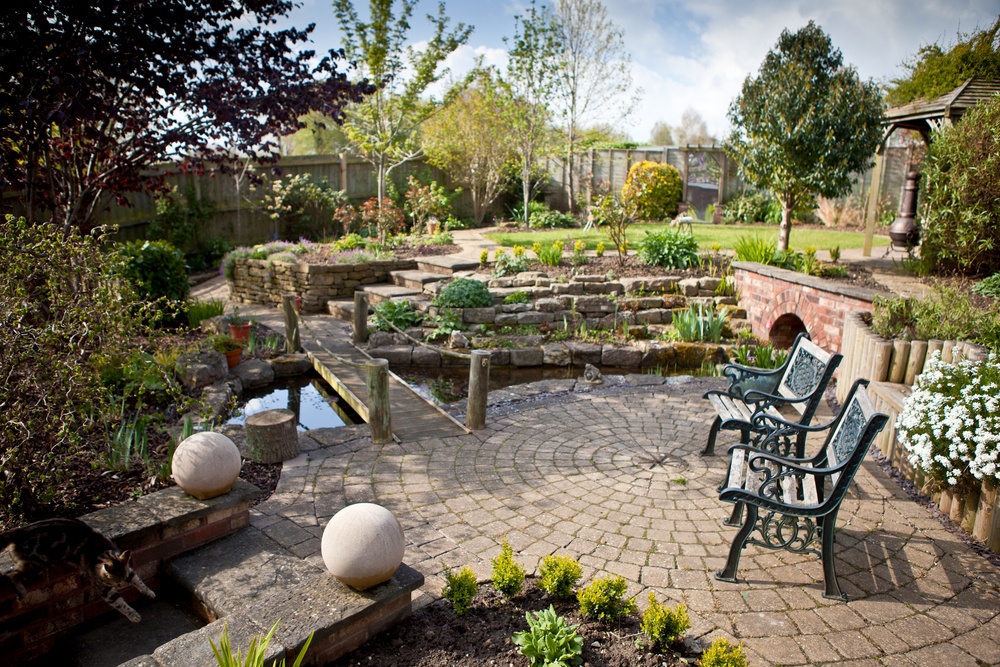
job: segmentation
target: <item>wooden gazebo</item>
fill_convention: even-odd
[[[1000,81],[987,79],[980,77],[972,77],[953,90],[930,101],[920,101],[887,110],[885,123],[886,129],[881,142],[876,152],[876,159],[866,207],[866,234],[863,252],[864,256],[870,256],[879,193],[884,170],[884,150],[886,143],[893,132],[898,129],[908,129],[918,131],[926,143],[930,144],[931,132],[947,125],[951,125],[958,121],[965,112],[977,104],[989,99],[1000,92]]]

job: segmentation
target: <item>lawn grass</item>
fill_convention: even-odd
[[[580,229],[557,229],[553,230],[505,233],[497,232],[488,234],[487,238],[505,247],[516,245],[529,247],[536,242],[546,244],[565,239],[585,241],[590,250],[602,240],[611,250],[611,244],[606,234],[599,230],[584,231]],[[776,242],[778,237],[778,228],[774,225],[722,225],[694,224],[693,229],[695,238],[701,248],[709,248],[716,242],[725,250],[732,250],[740,237],[756,234],[770,238]],[[811,246],[825,251],[838,245],[841,249],[864,247],[864,233],[829,229],[807,229],[793,228],[790,237],[791,249],[801,249]],[[648,231],[661,231],[669,226],[664,223],[652,224],[636,224],[629,227],[627,231],[630,246],[637,247]],[[889,242],[888,237],[874,236],[873,246],[886,246]]]

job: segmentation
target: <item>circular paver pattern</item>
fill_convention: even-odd
[[[754,665],[845,664],[925,665],[940,661],[950,665],[1000,664],[1000,570],[968,549],[922,507],[914,503],[870,460],[865,463],[843,504],[837,524],[836,566],[848,603],[822,598],[822,566],[817,556],[746,547],[739,567],[740,584],[717,582],[712,575],[722,567],[736,528],[723,525],[733,507],[717,499],[727,457],[700,457],[714,413],[700,394],[721,382],[707,378],[680,385],[591,392],[520,404],[488,419],[488,429],[467,436],[373,447],[366,437],[327,444],[285,467],[276,495],[257,508],[253,524],[303,557],[318,560],[320,527],[340,508],[354,502],[377,502],[395,512],[408,538],[405,561],[428,577],[424,591],[440,594],[443,568],[470,565],[483,580],[490,576],[490,563],[505,538],[529,572],[550,552],[571,554],[584,565],[584,581],[606,572],[626,577],[642,608],[650,590],[661,599],[687,603],[695,623],[690,634],[709,640],[719,634],[745,642]]]

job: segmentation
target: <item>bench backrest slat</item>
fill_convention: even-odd
[[[847,460],[851,457],[862,442],[862,435],[870,419],[876,412],[873,404],[864,386],[859,386],[852,397],[849,403],[842,408],[843,412],[834,431],[830,434],[826,449],[826,453],[829,467],[834,467]],[[835,486],[840,473],[831,476],[831,480]]]

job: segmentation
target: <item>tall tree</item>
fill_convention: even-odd
[[[558,0],[554,10],[554,23],[557,37],[561,45],[559,60],[558,92],[565,117],[565,152],[568,169],[568,192],[571,209],[576,207],[575,156],[581,137],[580,132],[584,125],[610,120],[619,121],[630,113],[636,101],[636,95],[630,96],[631,82],[631,58],[625,47],[623,31],[608,18],[606,9],[601,0]]]
[[[743,177],[759,188],[773,191],[784,204],[778,249],[788,249],[792,209],[810,193],[832,198],[849,192],[852,174],[870,167],[881,137],[884,109],[879,89],[873,81],[862,82],[853,67],[844,66],[842,56],[819,26],[811,22],[794,34],[784,29],[776,45],[766,56],[756,78],[747,76],[740,94],[730,106],[728,116],[734,128],[726,144],[727,152],[738,162]]]
[[[714,144],[717,140],[708,133],[707,126],[699,112],[689,106],[682,114],[681,123],[673,128],[673,136],[678,146],[693,146]]]
[[[887,88],[887,102],[894,106],[903,105],[918,99],[931,100],[952,90],[974,75],[990,79],[1000,80],[1000,17],[989,30],[978,30],[969,35],[960,35],[957,42],[946,52],[938,43],[921,47],[914,59],[903,66],[908,70],[907,76],[893,80]]]
[[[549,124],[551,117],[549,106],[558,83],[559,66],[557,58],[562,49],[550,17],[537,10],[533,0],[525,15],[515,17],[515,35],[510,41],[506,74],[502,81],[506,94],[504,106],[504,120],[517,152],[518,170],[522,183],[523,223],[527,226],[529,222],[529,204],[540,176],[535,164],[550,148]]]
[[[225,162],[236,152],[272,161],[279,154],[276,137],[298,128],[298,116],[312,108],[337,119],[346,100],[362,98],[366,84],[351,85],[336,68],[337,53],[332,52],[313,66],[314,52],[294,50],[308,39],[312,28],[273,31],[268,26],[286,15],[293,5],[286,0],[159,0],[155,2],[107,0],[24,0],[3,4],[0,15],[0,185],[20,192],[28,218],[35,222],[50,218],[67,232],[74,228],[87,231],[93,227],[96,213],[112,196],[124,205],[128,192],[162,190],[164,176],[149,169],[154,163],[168,159],[183,161],[186,169],[201,169],[207,161]]]
[[[673,133],[669,124],[664,121],[656,121],[651,131],[650,141],[650,145],[657,146],[669,146],[674,145]]]
[[[311,111],[300,118],[304,126],[293,134],[281,138],[282,151],[283,155],[329,155],[341,153],[348,147],[349,141],[341,125],[334,119],[315,111]]]
[[[476,223],[482,223],[488,209],[503,190],[512,170],[516,155],[503,118],[504,92],[494,71],[481,69],[474,72],[449,95],[451,102],[426,122],[422,131],[422,145],[430,163],[447,172],[470,192]]]
[[[374,84],[374,92],[362,102],[353,104],[348,108],[344,128],[353,148],[375,168],[377,176],[377,193],[380,207],[386,192],[386,180],[391,171],[400,165],[422,156],[416,135],[417,129],[435,108],[420,98],[430,85],[441,78],[445,72],[439,66],[446,57],[467,41],[473,27],[460,23],[450,32],[444,3],[439,3],[437,16],[427,15],[434,33],[422,51],[405,46],[410,28],[409,21],[418,0],[400,0],[397,17],[394,12],[395,0],[369,0],[369,22],[360,20],[351,0],[333,0],[333,6],[344,36],[345,51],[363,76]]]

